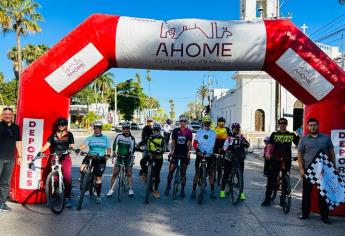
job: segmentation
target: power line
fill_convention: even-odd
[[[344,13],[339,16],[335,18],[329,22],[327,23],[323,26],[310,34],[310,37],[318,32],[319,32],[323,29],[330,25],[331,24],[335,21],[345,16],[345,13]]]

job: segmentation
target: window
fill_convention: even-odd
[[[261,109],[259,109],[255,111],[255,131],[265,131],[265,114],[263,110]]]

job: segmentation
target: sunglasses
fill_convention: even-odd
[[[12,112],[13,112],[13,109],[10,107],[6,107],[2,110],[4,111],[8,110]]]
[[[184,120],[181,120],[178,122],[182,123],[180,122],[186,123],[188,121]]]

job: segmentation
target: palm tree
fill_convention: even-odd
[[[21,49],[20,38],[22,35],[24,36],[28,33],[40,32],[42,30],[38,24],[39,21],[43,21],[43,16],[35,11],[39,6],[39,4],[32,0],[0,0],[0,24],[3,32],[6,33],[14,30],[16,36],[17,54],[17,61],[20,62],[22,61]],[[21,63],[18,63],[18,79],[20,79],[20,74],[22,70]]]
[[[149,89],[149,96],[151,96],[150,85],[150,83],[152,80],[150,73],[150,70],[147,70],[146,80],[148,81]]]
[[[98,77],[94,82],[95,89],[96,93],[102,92],[101,93],[102,102],[104,102],[105,101],[104,96],[104,94],[110,91],[114,83],[113,79],[114,75],[110,72],[107,72]]]
[[[140,87],[141,83],[141,75],[137,73],[136,72],[135,77],[136,81],[139,85]]]
[[[344,4],[345,2],[345,0],[338,0],[340,4]]]
[[[169,101],[170,111],[170,118],[173,119],[175,118],[175,109],[174,102],[171,98]]]
[[[202,108],[204,105],[204,101],[205,99],[208,95],[208,86],[204,84],[204,80],[203,83],[197,90],[197,95],[201,98],[202,104]]]
[[[36,45],[30,44],[29,44],[25,46],[22,51],[23,55],[23,60],[25,60],[27,66],[28,65],[30,64],[46,52],[49,48],[47,45],[43,44]]]
[[[12,47],[8,52],[7,55],[8,59],[12,61],[13,65],[13,71],[16,79],[18,80],[18,70],[19,72],[18,68],[19,66],[18,55],[17,49],[16,47]]]

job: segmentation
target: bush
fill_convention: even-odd
[[[104,131],[111,131],[112,125],[113,124],[103,124],[102,128],[103,128]]]

